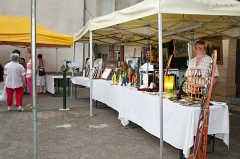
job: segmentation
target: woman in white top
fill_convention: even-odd
[[[6,76],[6,80],[5,84],[6,88],[7,98],[8,111],[10,111],[11,110],[12,102],[14,91],[16,92],[16,106],[18,106],[18,111],[23,111],[22,105],[23,95],[23,87],[26,87],[25,68],[18,62],[19,58],[19,54],[15,53],[14,53],[10,55],[11,62],[7,63],[5,67],[4,68],[4,73]]]

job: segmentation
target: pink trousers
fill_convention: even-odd
[[[29,91],[31,97],[32,95],[32,79],[30,78],[26,78],[27,82],[28,91]],[[38,94],[36,94],[36,97],[38,97]]]

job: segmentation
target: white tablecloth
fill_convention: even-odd
[[[46,82],[47,86],[46,90],[52,94],[55,94],[54,79],[63,79],[63,76],[61,75],[46,75]],[[66,76],[66,78],[71,78],[71,76]]]
[[[163,99],[163,140],[168,143],[177,148],[183,150],[183,154],[187,157],[189,156],[190,148],[194,143],[194,136],[196,132],[200,110],[200,107],[188,107],[182,106],[167,99]],[[129,120],[139,125],[148,132],[155,136],[160,137],[160,120],[159,97],[140,92],[133,89],[125,89],[124,99],[121,108],[119,112],[119,118],[123,125],[127,125]],[[211,106],[210,108],[209,129],[208,134],[216,134],[217,137],[223,140],[226,145],[229,145],[229,121],[228,106]]]
[[[119,112],[119,118],[125,127],[129,122],[129,120],[137,124],[151,134],[157,137],[160,137],[160,118],[159,97],[151,95],[147,93],[143,93],[133,88],[128,88],[115,85],[112,85],[113,82],[100,79],[93,79],[93,99],[104,103],[111,107]],[[167,99],[163,99],[163,140],[176,148],[183,150],[183,154],[187,157],[189,156],[190,150],[194,143],[194,137],[196,133],[200,109],[200,107],[190,107],[182,106]],[[223,106],[211,106],[210,108],[209,127],[208,134],[216,134],[216,137],[221,138],[228,147],[229,145],[229,119],[228,106],[227,105]]]
[[[123,101],[124,92],[125,88],[120,86],[115,85],[111,85],[114,83],[112,81],[108,81],[100,79],[94,79],[93,86],[93,92],[92,90],[93,99],[104,103],[111,107],[119,112],[121,106]]]
[[[90,79],[87,77],[83,77],[77,76],[72,78],[72,83],[75,84],[83,86],[90,87]]]

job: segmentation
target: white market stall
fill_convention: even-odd
[[[77,42],[90,43],[90,48],[92,48],[93,43],[99,44],[124,45],[129,45],[133,46],[140,45],[157,45],[174,39],[185,40],[193,42],[193,40],[203,37],[218,35],[228,38],[236,38],[240,37],[240,2],[233,0],[176,0],[172,1],[166,0],[147,0],[135,5],[113,13],[103,16],[90,19],[88,22],[78,33],[74,34],[74,41]],[[162,88],[162,84],[160,81],[159,89],[160,94],[159,97],[160,119],[160,141],[160,155],[162,155],[162,135],[163,123],[162,119],[163,113]],[[90,89],[90,114],[92,117],[92,63],[90,63],[90,82],[91,80]],[[159,74],[162,75],[162,45],[159,45]],[[90,49],[90,58],[92,58],[92,49]],[[160,76],[159,80],[162,81],[164,77]]]

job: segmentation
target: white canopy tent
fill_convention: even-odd
[[[229,38],[240,38],[240,3],[236,0],[146,0],[128,8],[103,16],[90,19],[88,22],[78,33],[74,34],[74,41],[77,42],[90,43],[90,58],[92,58],[92,43],[100,44],[123,45],[150,45],[159,44],[175,39],[192,41],[197,38],[218,35]],[[162,83],[159,81],[159,89],[160,125],[160,155],[163,159],[163,118]],[[162,64],[162,45],[159,45],[159,72],[160,76],[158,80],[163,81]],[[92,63],[90,63],[90,78],[91,82],[90,89],[90,114],[92,117]],[[183,152],[187,158],[190,152]]]
[[[194,33],[194,39],[201,37],[217,35],[221,35],[225,37],[232,37],[236,38],[240,37],[239,31],[240,25],[240,3],[235,0],[162,0],[146,0],[128,8],[103,16],[90,19],[88,22],[78,33],[74,34],[74,42],[89,42],[89,30],[94,31],[93,39],[93,43],[101,44],[132,45],[141,45],[158,44],[158,7],[160,2],[160,12],[162,13],[163,37],[163,43],[174,39],[191,40],[191,34]]]

